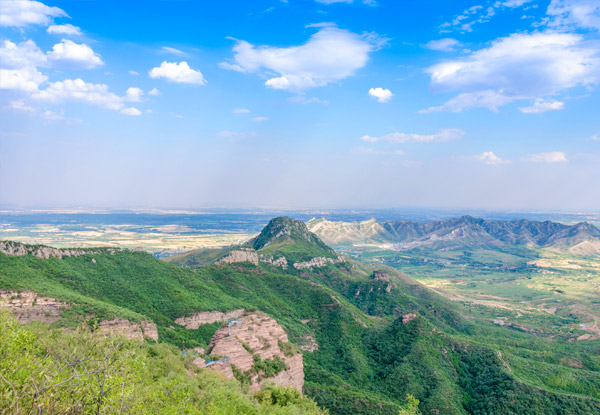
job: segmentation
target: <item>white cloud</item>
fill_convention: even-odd
[[[63,39],[61,43],[53,45],[53,50],[47,53],[48,59],[55,64],[72,69],[91,69],[104,64],[99,55],[96,54],[88,45],[75,43],[70,40]]]
[[[238,41],[233,49],[234,55],[232,62],[223,62],[219,65],[225,69],[233,70],[245,73],[256,73],[264,69],[267,76],[272,76],[273,71],[280,76],[271,77],[264,84],[270,88],[298,91],[314,87],[318,87],[347,78],[366,65],[370,53],[378,49],[386,40],[374,34],[366,34],[360,35],[335,27],[328,26],[319,29],[304,45],[283,48],[264,46],[257,47],[245,41]]]
[[[590,140],[595,141],[600,141],[600,133],[596,134],[591,137],[590,136]]]
[[[480,91],[460,94],[440,106],[430,107],[419,111],[420,114],[426,114],[436,112],[441,112],[445,111],[452,112],[462,112],[463,110],[480,107],[486,108],[493,112],[498,112],[498,107],[514,101],[514,98],[503,95],[502,91],[498,92],[491,90]]]
[[[64,115],[63,113],[59,113],[61,114],[48,110],[47,109],[42,115],[43,118],[47,120],[52,121],[62,120],[64,119]]]
[[[438,51],[453,51],[462,44],[457,39],[449,38],[444,38],[442,39],[429,41],[428,43],[424,45],[425,48]]]
[[[488,152],[484,152],[481,154],[474,156],[475,159],[479,161],[486,163],[484,164],[494,165],[505,164],[509,162],[504,160],[503,160],[492,152]]]
[[[28,67],[45,66],[47,62],[47,57],[31,39],[17,44],[7,40],[4,40],[0,47],[0,61],[3,69],[19,69]]]
[[[519,107],[519,109],[522,113],[529,114],[535,114],[542,113],[550,111],[563,110],[565,107],[564,102],[559,101],[555,100],[551,100],[537,99],[533,105],[528,107]]]
[[[534,0],[507,0],[503,1],[497,1],[486,7],[479,5],[472,6],[465,10],[460,14],[456,15],[452,21],[444,23],[439,26],[441,32],[450,32],[450,29],[457,29],[464,32],[472,32],[474,24],[489,22],[499,9],[504,8],[517,8],[533,1]]]
[[[54,17],[69,17],[62,9],[55,7],[50,7],[38,1],[22,0],[2,0],[1,4],[0,21],[0,26],[11,26],[22,27],[30,24],[47,25],[51,23]]]
[[[16,101],[12,101],[10,104],[10,108],[20,111],[27,112],[32,112],[36,110],[32,107],[26,104],[24,100],[18,100]]]
[[[183,56],[187,55],[187,53],[178,49],[166,46],[164,46],[160,49],[164,52],[176,55]]]
[[[140,111],[134,107],[129,107],[121,110],[120,113],[125,115],[132,116],[139,116],[142,114],[141,111]]]
[[[238,108],[231,111],[235,114],[246,114],[252,112],[248,109],[242,108]]]
[[[259,117],[253,117],[251,120],[254,122],[259,122],[268,121],[269,119],[269,117],[261,116],[257,116]]]
[[[125,99],[126,101],[135,102],[141,102],[141,99],[144,93],[142,89],[135,87],[131,87],[126,90],[126,94]]]
[[[123,108],[123,99],[115,94],[108,91],[108,86],[104,84],[97,84],[87,83],[81,79],[67,80],[52,83],[45,89],[37,92],[32,95],[34,99],[56,103],[66,101],[85,102],[105,108],[113,110],[119,110]]]
[[[465,131],[458,129],[443,129],[434,134],[425,135],[408,133],[400,133],[396,132],[379,137],[373,137],[366,135],[360,138],[364,141],[372,143],[380,142],[399,143],[418,142],[422,143],[439,142],[450,141],[462,138],[465,134]]]
[[[32,92],[37,90],[40,84],[46,81],[47,77],[37,70],[37,66],[47,66],[47,57],[31,39],[17,44],[5,39],[0,46],[0,89],[19,90],[19,91]]]
[[[129,70],[128,73],[131,75],[136,76],[140,74],[138,72],[133,70]]]
[[[376,87],[378,88],[370,88],[368,92],[370,96],[376,98],[378,102],[383,103],[387,102],[392,98],[393,94],[389,89],[384,89],[380,87]]]
[[[37,91],[40,84],[46,81],[47,77],[38,71],[33,67],[25,67],[27,68],[15,69],[4,69],[0,68],[0,89],[18,90],[22,91],[31,92]]]
[[[47,28],[47,32],[50,34],[68,35],[73,36],[81,36],[82,34],[81,30],[79,27],[69,24],[65,24],[61,25],[52,25]]]
[[[545,152],[541,153],[537,153],[528,155],[522,158],[522,160],[527,162],[546,163],[556,163],[567,162],[568,160],[566,156],[563,152]]]
[[[151,89],[148,93],[148,95],[155,96],[159,95],[160,93],[158,89],[156,88]]]
[[[549,25],[555,27],[565,27],[574,26],[589,29],[600,30],[600,2],[597,0],[552,0],[547,10],[547,14],[551,16]]]
[[[187,62],[183,61],[179,63],[163,61],[160,66],[154,68],[149,71],[149,76],[154,79],[159,78],[164,78],[172,82],[194,84],[199,85],[203,85],[207,82],[201,72],[190,68]]]
[[[447,61],[433,66],[425,71],[431,75],[431,86],[436,91],[463,91],[464,93],[440,107],[424,110],[428,112],[448,110],[455,111],[477,106],[485,107],[495,110],[499,106],[517,100],[553,95],[576,86],[592,86],[600,81],[600,60],[597,49],[586,44],[581,36],[574,34],[546,32],[529,34],[521,33],[498,39],[489,47],[474,52],[464,59]],[[465,101],[469,105],[461,105]]]

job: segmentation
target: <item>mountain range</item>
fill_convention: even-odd
[[[346,244],[387,244],[394,249],[403,250],[422,248],[438,249],[451,248],[472,248],[514,246],[518,245],[539,248],[548,248],[575,253],[600,253],[600,229],[586,222],[570,225],[549,221],[532,221],[523,219],[506,221],[498,221],[464,216],[452,219],[424,222],[402,221],[386,221],[380,222],[373,219],[360,222],[337,222],[324,219],[312,219],[307,224],[308,228],[327,243],[334,246]]]

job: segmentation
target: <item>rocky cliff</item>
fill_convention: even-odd
[[[53,322],[58,320],[61,310],[68,307],[68,305],[53,298],[49,297],[42,297],[32,291],[25,291],[19,292],[7,290],[0,290],[0,306],[4,307],[15,316],[18,321],[23,324],[29,323],[34,321]]]
[[[33,246],[11,241],[0,241],[0,253],[12,256],[20,256],[31,255],[40,258],[47,259],[52,257],[60,259],[64,257],[76,257],[84,255],[96,254],[100,251],[73,249],[60,249],[37,245]],[[110,251],[114,253],[114,249]]]
[[[283,387],[294,387],[301,391],[304,384],[303,357],[289,342],[287,334],[279,324],[272,318],[260,312],[253,312],[244,315],[230,326],[224,326],[215,333],[209,346],[210,354],[207,361],[198,358],[196,364],[221,373],[230,378],[241,378],[249,380],[251,390],[258,390],[265,382],[272,382]],[[269,370],[277,373],[265,373]],[[270,369],[264,368],[270,365]]]

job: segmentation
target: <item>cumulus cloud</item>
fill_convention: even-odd
[[[131,75],[136,76],[140,74],[138,72],[133,70],[129,70],[128,73]]]
[[[50,34],[66,35],[75,36],[81,36],[82,34],[81,30],[79,27],[69,24],[65,24],[61,25],[52,25],[47,28],[47,32]]]
[[[0,26],[6,26],[21,27],[29,25],[47,25],[51,23],[54,17],[69,17],[62,9],[55,7],[50,7],[38,1],[22,0],[3,0],[1,5],[0,22]]]
[[[528,155],[522,158],[522,160],[527,162],[544,163],[558,163],[567,162],[568,160],[566,156],[563,152],[545,152],[541,153],[537,153]]]
[[[368,92],[370,96],[376,98],[378,102],[383,103],[387,102],[392,98],[393,94],[389,89],[385,89],[378,87],[376,88],[370,88]]]
[[[0,47],[0,61],[2,65],[0,68],[0,89],[6,89],[32,92],[37,90],[40,84],[46,81],[48,78],[37,70],[37,66],[47,66],[47,57],[37,46],[31,39],[18,44],[5,40]]]
[[[141,99],[144,93],[142,89],[135,87],[131,87],[126,90],[126,94],[125,99],[126,101],[135,102],[141,102]]]
[[[505,164],[509,162],[502,159],[493,153],[494,152],[488,151],[490,152],[484,152],[478,155],[474,156],[475,159],[482,162],[486,164],[493,165]]]
[[[597,0],[552,0],[547,10],[547,14],[550,16],[549,25],[553,27],[566,28],[574,26],[589,29],[600,30],[600,2]]]
[[[142,114],[141,111],[140,111],[134,107],[127,107],[129,108],[124,108],[119,112],[122,114],[130,116],[139,116]]]
[[[453,51],[462,44],[457,39],[449,38],[442,38],[444,39],[434,40],[430,41],[424,45],[424,47],[431,50],[442,51]]]
[[[554,95],[562,91],[578,86],[592,86],[600,80],[600,60],[597,49],[588,45],[580,35],[564,33],[545,32],[529,34],[521,33],[498,39],[489,47],[474,52],[462,59],[446,61],[429,67],[426,71],[431,76],[431,87],[437,91],[463,91],[463,93],[440,107],[434,107],[424,112],[451,110],[455,111],[480,106],[496,110],[498,106],[517,100]]]
[[[0,68],[0,89],[17,90],[29,92],[33,92],[38,90],[39,85],[47,80],[47,77],[34,68],[28,67],[27,68],[13,69],[8,69]]]
[[[124,107],[123,98],[109,91],[108,85],[100,84],[87,83],[81,79],[67,80],[52,83],[45,89],[34,93],[31,97],[37,100],[58,103],[67,101],[78,102],[86,102],[104,108],[114,110],[120,110]]]
[[[250,113],[250,111],[249,109],[241,108],[237,108],[232,111],[235,114],[245,114]]]
[[[149,72],[149,76],[154,79],[160,78],[164,78],[170,81],[178,83],[183,83],[199,85],[204,85],[206,81],[203,75],[200,71],[191,69],[187,62],[183,61],[178,63],[163,61],[159,67],[152,68]]]
[[[360,138],[361,140],[373,143],[382,142],[395,143],[402,144],[400,143],[417,142],[422,143],[439,142],[450,141],[462,138],[465,134],[465,131],[458,129],[443,129],[434,134],[425,135],[409,133],[399,133],[397,132],[378,137],[374,137],[366,135]]]
[[[243,40],[238,41],[233,50],[234,56],[231,62],[221,62],[220,67],[245,73],[256,73],[264,70],[268,77],[274,72],[279,76],[268,78],[265,85],[271,88],[295,91],[300,91],[310,88],[323,86],[347,78],[366,65],[370,53],[380,48],[386,40],[373,33],[360,35],[335,27],[328,26],[320,28],[304,45],[283,48],[268,46],[255,46]]]
[[[77,44],[70,40],[63,39],[61,43],[53,45],[53,50],[47,53],[48,59],[55,64],[64,67],[72,69],[92,69],[98,66],[104,65],[104,63],[98,55],[87,44]]]
[[[551,100],[537,99],[533,105],[528,107],[519,107],[519,109],[522,113],[529,114],[535,114],[542,113],[550,111],[563,110],[565,107],[564,102],[555,100]]]
[[[600,133],[599,133],[597,134],[596,134],[590,137],[589,139],[593,141],[600,141]]]
[[[155,96],[159,95],[160,93],[158,89],[156,88],[151,89],[148,93],[148,95]]]

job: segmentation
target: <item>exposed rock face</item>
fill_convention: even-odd
[[[253,264],[257,266],[259,262],[258,255],[253,249],[247,249],[243,248],[241,249],[232,251],[228,255],[221,259],[216,262],[219,263],[223,263],[227,264],[244,262],[248,262]]]
[[[158,342],[158,333],[156,325],[152,322],[148,321],[142,321],[142,323],[141,323],[144,336],[144,337],[149,338],[155,341],[156,342]]]
[[[417,318],[417,314],[413,313],[405,313],[402,317],[402,323],[403,325]]]
[[[259,263],[267,263],[284,269],[288,267],[288,263],[285,257],[280,257],[275,259],[271,256],[261,255],[251,248],[241,248],[231,252],[226,256],[215,263],[223,263],[227,264],[248,262],[258,266]]]
[[[298,262],[293,264],[294,268],[299,270],[303,269],[307,269],[326,266],[328,264],[332,264],[336,262],[332,258],[320,257],[315,257],[310,260],[303,262]]]
[[[251,390],[258,390],[266,382],[272,382],[283,387],[294,387],[301,391],[304,383],[303,360],[302,354],[297,352],[290,356],[286,356],[280,347],[288,343],[288,337],[284,330],[274,319],[260,312],[254,312],[243,316],[237,324],[219,329],[214,335],[210,345],[212,349],[211,354],[222,358],[215,362],[209,362],[207,368],[218,371],[230,378],[234,377],[232,365],[234,365],[243,372],[249,371],[254,365],[253,355],[260,356],[262,361],[276,357],[281,358],[289,368],[280,372],[272,378],[260,379],[258,375],[252,374]]]
[[[217,322],[224,322],[231,318],[238,318],[242,317],[244,313],[244,309],[236,309],[236,310],[225,312],[216,311],[200,312],[188,317],[181,317],[175,320],[175,323],[185,327],[187,329],[197,329],[204,324],[209,324]]]
[[[158,341],[158,334],[156,326],[151,321],[144,321],[140,324],[126,320],[116,318],[118,319],[100,321],[98,330],[100,334],[115,335],[119,335],[129,339],[137,339],[143,341],[145,337]]]
[[[372,275],[371,274],[371,279],[376,280],[390,281],[390,275],[387,273],[383,271],[374,271]]]
[[[60,259],[64,257],[76,257],[84,255],[100,253],[97,251],[89,251],[73,249],[61,249],[42,246],[31,246],[22,244],[17,242],[7,241],[0,241],[0,253],[12,256],[20,256],[31,255],[40,258],[47,259],[53,257]]]
[[[0,306],[4,307],[15,316],[16,320],[23,324],[29,323],[34,321],[53,322],[58,320],[60,315],[61,309],[70,307],[68,305],[50,297],[41,297],[36,293],[32,291],[24,291],[20,292],[4,290],[0,292]]]

